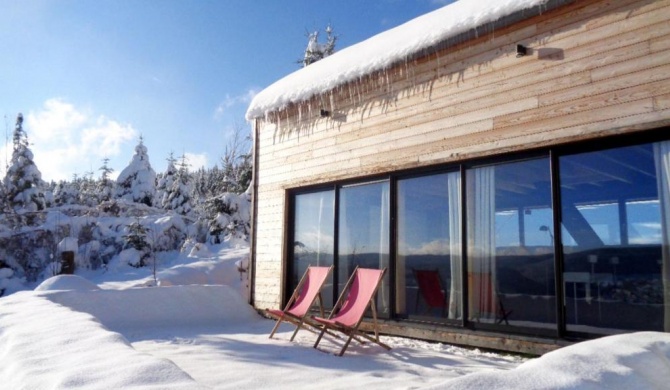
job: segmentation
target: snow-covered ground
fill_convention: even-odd
[[[0,389],[131,388],[153,389],[360,388],[438,388],[461,389],[499,388],[530,389],[663,389],[670,378],[670,334],[652,332],[610,337],[583,343],[550,353],[541,358],[528,360],[518,357],[402,338],[384,337],[383,341],[393,348],[388,352],[378,346],[353,344],[342,358],[332,355],[338,348],[338,341],[321,342],[322,352],[311,348],[316,336],[302,330],[294,343],[288,341],[293,328],[289,325],[283,326],[275,339],[267,339],[274,322],[259,316],[246,302],[244,284],[235,263],[246,256],[247,248],[229,248],[226,244],[163,257],[156,278],[161,286],[155,288],[152,270],[121,266],[102,272],[85,271],[73,276],[59,276],[46,280],[33,291],[22,291],[0,299]]]

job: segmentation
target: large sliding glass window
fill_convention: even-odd
[[[339,193],[338,257],[338,277],[339,291],[342,290],[356,266],[380,269],[389,267],[389,224],[390,198],[388,181],[378,181],[380,182],[366,183],[340,187]],[[390,277],[388,272],[379,290],[377,306],[378,314],[388,316],[390,312],[389,303],[390,298],[389,283]]]
[[[323,191],[294,195],[294,209],[292,255],[293,260],[290,268],[288,286],[289,295],[294,290],[308,266],[330,266],[334,264],[334,190]],[[329,308],[334,304],[333,299],[332,273],[322,290],[325,306]]]
[[[466,176],[467,188],[467,234],[468,306],[469,320],[478,323],[535,328],[556,329],[556,300],[554,275],[553,216],[551,205],[550,166],[548,157],[524,161],[479,167],[467,170]]]
[[[462,319],[461,300],[461,210],[460,199],[461,183],[459,171],[397,180],[397,240],[396,273],[396,310],[399,315],[411,317],[430,317],[448,319]]]
[[[632,146],[565,156],[560,158],[560,171],[563,257],[565,295],[566,328],[570,331],[605,334],[636,330],[670,330],[670,317],[667,310],[669,282],[667,278],[670,260],[667,253],[670,191],[670,141],[660,143]]]
[[[331,308],[356,266],[388,270],[377,297],[378,314],[382,317],[457,324],[483,329],[500,330],[508,328],[518,333],[562,336],[564,328],[568,333],[606,334],[640,330],[670,331],[670,140],[580,153],[555,151],[554,166],[547,156],[483,165],[454,165],[441,172],[418,172],[353,184],[334,184],[329,189],[297,192],[291,196],[292,217],[288,242],[287,292],[292,292],[308,265],[335,265],[335,270],[323,290],[325,305]]]

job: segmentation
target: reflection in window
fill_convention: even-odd
[[[556,320],[555,309],[556,302],[554,280],[553,227],[549,159],[543,158],[532,160],[474,168],[467,171],[467,186],[468,300],[469,320],[476,322],[532,328],[555,329]]]
[[[626,214],[628,218],[627,224],[628,230],[628,241],[630,245],[662,244],[662,227],[659,219],[660,211],[660,205],[658,200],[652,200],[650,201],[632,201],[626,202]]]
[[[461,277],[460,232],[461,228],[460,203],[460,173],[454,172],[399,180],[397,186],[397,226],[396,305],[398,314],[412,316],[430,316],[440,318],[458,319],[462,318],[461,301]]]
[[[603,334],[635,330],[669,330],[670,318],[664,311],[664,303],[669,302],[663,292],[669,281],[662,279],[662,269],[668,267],[668,255],[663,252],[661,244],[668,233],[667,222],[662,217],[661,208],[669,206],[667,195],[670,190],[667,180],[670,169],[670,148],[667,143],[639,145],[560,157],[562,228],[570,237],[563,236],[565,305],[567,330]]]
[[[328,266],[333,265],[334,211],[334,190],[295,195],[294,205],[295,209],[294,222],[293,259],[287,292],[292,293],[308,266]],[[332,273],[321,292],[324,298],[324,306],[330,307],[334,304],[333,297]]]
[[[599,204],[585,204],[576,207],[577,210],[591,227],[595,233],[604,245],[621,245],[621,239],[620,220],[618,204],[614,203],[601,203]]]
[[[495,212],[495,241],[498,246],[516,246],[520,245],[519,222],[519,214],[517,209],[513,209],[509,210],[500,210]]]
[[[368,183],[341,187],[339,195],[338,265],[337,265],[339,292],[343,289],[348,279],[356,266],[380,269],[389,266],[389,181],[381,181],[380,182]],[[390,297],[389,284],[390,277],[388,272],[378,292],[378,300],[377,309],[380,314],[389,316],[389,301]]]

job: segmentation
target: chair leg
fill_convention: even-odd
[[[280,318],[278,319],[277,319],[276,323],[271,332],[269,336],[270,340],[272,338],[278,329],[279,326],[282,321],[282,319]]]
[[[313,347],[313,348],[317,348],[318,345],[323,336],[326,331],[326,326],[324,326],[319,335]]]
[[[301,328],[304,322],[302,319],[296,326],[296,328],[292,335],[290,339],[290,341],[293,341],[298,332]]]
[[[354,335],[353,334],[349,334],[349,337],[342,348],[338,354],[338,356],[343,356],[351,341],[354,337]]]

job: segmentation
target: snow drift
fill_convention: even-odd
[[[352,345],[344,358],[312,349],[316,335],[301,331],[294,342],[288,342],[294,328],[288,325],[282,326],[274,340],[267,337],[275,322],[263,319],[240,296],[244,282],[239,277],[236,264],[244,261],[247,251],[243,248],[234,249],[210,247],[203,257],[190,257],[185,253],[159,275],[172,287],[142,287],[151,276],[146,270],[127,267],[102,274],[87,272],[98,284],[78,276],[61,275],[47,280],[34,291],[19,292],[0,299],[0,382],[3,389],[127,388],[140,389],[185,389],[218,388],[252,389],[267,387],[291,389],[306,388],[364,387],[368,389],[417,388],[479,389],[484,388],[545,389],[664,389],[670,374],[670,334],[649,332],[613,336],[581,343],[555,351],[535,360],[484,352],[437,343],[386,336],[383,341],[394,348],[388,352],[374,346]],[[324,340],[326,351],[337,351],[342,342]],[[220,285],[201,285],[199,281],[224,283]]]
[[[107,330],[91,315],[74,311],[68,308],[55,304],[44,298],[34,297],[28,300],[23,298],[28,292],[21,292],[2,299],[2,314],[0,318],[0,343],[4,358],[0,357],[0,375],[2,387],[6,389],[60,389],[81,387],[155,389],[204,389],[173,362],[136,351],[122,335]],[[39,322],[35,321],[35,313],[39,313]]]
[[[668,381],[670,377],[670,334],[657,332],[641,332],[630,334],[616,335],[580,343],[548,353],[537,359],[529,361],[510,371],[483,372],[473,374],[449,381],[434,388],[448,388],[452,390],[479,389],[583,389],[634,389],[639,390],[668,388]]]
[[[216,286],[190,285],[186,286],[143,288],[134,288],[122,290],[58,291],[40,294],[47,299],[76,311],[87,313],[95,317],[109,329],[116,331],[164,327],[195,327],[213,323],[227,325],[246,323],[260,319],[259,315],[247,304],[242,301],[238,293],[228,286],[220,285]]]

